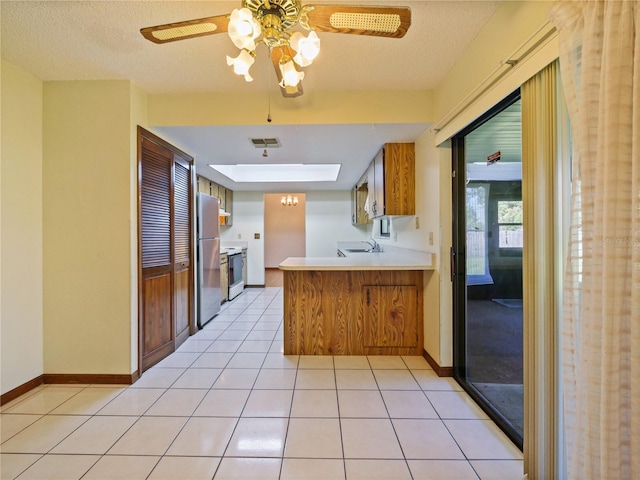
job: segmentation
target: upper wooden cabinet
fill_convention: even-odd
[[[370,200],[368,205],[367,201],[369,198],[369,177],[373,175],[371,166],[362,176],[352,190],[352,224],[356,225],[373,223],[366,208],[370,208]]]
[[[216,198],[219,198],[219,188],[220,188],[218,184],[214,182],[210,181],[209,180],[210,190],[210,195]]]
[[[226,208],[226,187],[219,185],[217,185],[217,193],[216,197],[219,198],[220,210],[227,211]]]
[[[206,178],[201,176],[197,176],[197,191],[200,193],[204,193],[210,195],[211,195],[210,183],[212,182]]]
[[[415,143],[386,143],[378,153],[372,163],[373,168],[369,167],[369,177],[368,181],[370,212],[372,218],[393,215],[415,215]],[[373,182],[371,177],[373,172]]]
[[[207,194],[219,199],[220,209],[225,211],[231,215],[222,217],[220,219],[220,225],[232,226],[233,196],[233,191],[202,176],[197,176],[198,192]]]
[[[226,203],[225,201],[226,212],[229,213],[229,216],[224,217],[224,225],[228,226],[232,226],[233,222],[233,191],[229,189],[226,189]]]

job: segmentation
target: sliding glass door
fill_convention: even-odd
[[[453,139],[454,243],[452,254],[454,273],[454,375],[460,383],[516,444],[522,447],[523,425],[523,270],[522,150],[521,105],[519,92],[515,92],[491,111]]]

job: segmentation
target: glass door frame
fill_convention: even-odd
[[[488,111],[451,138],[452,156],[452,226],[451,270],[453,302],[453,377],[480,407],[498,426],[521,451],[523,447],[523,440],[515,431],[504,415],[491,405],[466,378],[466,265],[466,208],[465,155],[464,140],[465,136],[501,112],[520,98],[520,89],[518,88]]]

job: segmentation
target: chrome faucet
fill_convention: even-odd
[[[372,247],[371,250],[373,252],[381,252],[381,248],[379,244],[371,237],[371,241],[366,241],[364,242],[368,244]]]

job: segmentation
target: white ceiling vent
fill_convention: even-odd
[[[252,138],[250,139],[253,144],[255,148],[279,148],[280,146],[279,140],[276,138]]]

